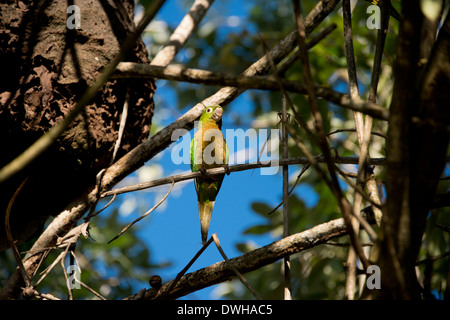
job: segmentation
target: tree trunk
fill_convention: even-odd
[[[88,86],[92,84],[105,65],[119,52],[121,44],[135,27],[133,19],[134,1],[90,0],[67,1],[61,0],[35,1],[10,1],[0,4],[0,99],[0,167],[8,163],[20,154],[39,137],[46,132],[68,113]],[[0,185],[0,220],[4,221],[5,212],[12,195],[24,179],[29,178],[12,207],[10,222],[14,240],[24,241],[40,231],[47,217],[58,214],[70,203],[86,194],[95,184],[97,172],[109,165],[117,136],[124,103],[128,92],[129,109],[123,140],[116,159],[148,138],[154,106],[152,97],[156,88],[153,80],[120,80],[109,81],[53,146],[24,171]],[[124,60],[134,62],[149,63],[145,45],[140,40],[134,49]],[[73,10],[68,10],[68,6],[75,4],[80,9],[81,29],[73,28]],[[8,246],[3,228],[0,228],[0,250]]]
[[[438,39],[434,41],[438,23],[432,23],[423,15],[418,1],[407,0],[402,3],[402,18],[398,40],[395,70],[395,81],[393,97],[390,113],[388,138],[387,200],[380,238],[371,258],[381,269],[381,290],[365,290],[365,298],[410,299],[421,299],[421,289],[417,280],[415,267],[429,213],[432,206],[439,179],[445,166],[447,149],[449,144],[448,124],[450,123],[450,96],[448,88],[450,87],[450,19],[447,17],[439,32]]]

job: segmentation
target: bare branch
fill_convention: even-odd
[[[358,84],[356,69],[356,64],[354,54],[352,30],[351,11],[351,7],[350,0],[343,0],[343,19],[344,29],[345,55],[347,62],[347,68],[350,92],[351,99],[360,99]],[[357,254],[355,244],[353,241],[348,252],[347,260],[345,293],[345,297],[350,300],[354,299],[356,287],[357,264]],[[363,147],[365,141],[364,132],[364,121],[363,114],[359,112],[354,112],[354,119],[361,153],[365,154]],[[361,204],[363,196],[361,192],[357,192],[355,187],[355,192],[353,204],[353,210],[354,216],[350,221],[353,229],[356,234],[359,229],[359,222],[357,217],[361,208]],[[356,186],[363,188],[363,176],[365,172],[365,166],[359,165],[357,173],[357,182]],[[360,158],[360,164],[364,164],[365,160]]]
[[[295,181],[293,186],[291,188],[288,193],[288,196],[290,196],[293,191],[298,183],[302,175],[307,171],[310,166],[310,164],[305,164],[307,165],[304,165],[301,171],[297,177],[296,181]],[[267,214],[267,215],[271,215],[273,213],[282,205],[283,205],[284,201],[282,201],[273,209],[268,213]]]
[[[123,62],[118,65],[115,74],[111,77],[116,79],[125,78],[153,78],[187,82],[200,84],[222,86],[230,86],[237,90],[252,89],[279,91],[281,84],[286,91],[304,94],[308,94],[306,85],[297,81],[293,81],[282,79],[278,79],[274,76],[262,77],[264,76],[247,76],[243,75],[239,76],[233,74],[213,72],[205,70],[188,68],[178,65],[169,65],[165,67],[148,65],[148,64],[128,62]],[[326,87],[314,85],[313,90],[318,97],[325,99],[342,107],[368,114],[381,120],[387,120],[389,115],[389,111],[375,103],[364,101],[360,99],[351,99],[349,95],[343,94]]]
[[[362,189],[367,184],[370,199],[372,203],[380,204],[378,193],[374,177],[369,173],[367,161],[369,157],[369,147],[373,120],[370,115],[366,115],[365,120],[361,112],[354,112],[354,116],[360,151],[360,161],[358,167],[356,185]],[[353,100],[359,100],[360,99],[353,45],[352,24],[350,2],[349,0],[344,0],[343,5],[345,50],[345,54],[347,62],[347,68],[349,80],[350,95]],[[382,20],[383,28],[378,33],[372,78],[369,96],[369,102],[375,102],[376,92],[378,83],[379,73],[386,34],[385,33],[389,19],[388,6],[384,6]],[[346,292],[347,299],[354,299],[356,276],[356,248],[351,247],[349,251],[347,262],[348,267],[347,271]],[[359,216],[361,209],[361,205],[364,194],[355,189],[355,193],[353,205],[353,214],[354,218],[352,224],[355,230],[359,230]],[[374,207],[375,216],[378,217],[377,221],[381,221],[381,211],[378,206]]]
[[[281,127],[282,136],[281,134],[282,155],[282,159],[288,159],[288,133],[287,129],[288,123],[288,118],[286,100],[289,100],[289,96],[285,93],[283,85],[280,83],[280,79],[277,68],[271,56],[263,37],[261,37],[261,41],[268,57],[274,77],[279,84],[280,89],[283,94],[282,101],[281,123],[282,129]],[[283,183],[282,187],[283,197],[283,237],[287,237],[289,234],[289,223],[288,200],[289,185],[288,176],[289,165],[282,165],[282,178]],[[284,257],[283,262],[284,284],[284,300],[292,300],[292,292],[290,271],[290,257]],[[294,109],[292,104],[290,108]],[[290,105],[291,101],[289,101]]]
[[[4,224],[7,237],[9,244],[12,249],[14,257],[16,260],[19,269],[26,287],[29,288],[31,284],[30,278],[26,272],[25,268],[11,232],[10,223],[10,215],[12,206],[20,192],[26,183],[27,179],[25,179],[17,189],[10,200],[7,207]]]
[[[198,258],[204,252],[208,246],[212,243],[213,239],[211,236],[210,238],[206,243],[202,245],[202,247],[189,262],[177,275],[175,279],[171,281],[169,285],[162,288],[162,291],[160,285],[156,292],[155,298],[166,298],[166,294],[170,292],[172,288],[176,286],[180,279],[184,276],[187,271]],[[139,299],[142,299],[144,293],[140,291],[139,295]],[[137,298],[136,294],[132,299],[136,299]]]
[[[260,296],[255,290],[248,282],[243,276],[234,266],[231,261],[230,261],[221,247],[219,240],[216,233],[215,232],[212,236],[212,238],[217,248],[224,259],[228,266],[235,274],[240,280],[249,290],[257,300],[263,300]]]
[[[113,154],[110,163],[110,165],[114,162],[118,151],[120,147],[125,127],[128,114],[129,102],[129,94],[127,91],[123,108],[119,127],[118,136],[118,137],[115,144]]]
[[[153,59],[150,64],[153,65],[166,66],[172,61],[178,52],[185,44],[192,33],[197,27],[214,1],[215,0],[196,0],[188,12],[169,38],[169,42],[161,49]]]
[[[144,218],[152,212],[164,202],[169,195],[174,185],[175,181],[172,181],[172,183],[169,189],[163,198],[154,206],[153,207],[138,218],[123,228],[121,232],[108,242],[108,245],[119,237],[130,228],[130,227]]]
[[[337,219],[319,225],[305,231],[290,236],[235,258],[229,260],[238,271],[243,274],[272,263],[286,256],[292,255],[318,245],[325,243],[330,240],[347,234],[347,228],[343,219]],[[235,276],[233,272],[226,261],[222,261],[207,267],[185,275],[181,277],[176,285],[164,295],[164,298],[171,299],[175,299],[197,290],[226,281]],[[140,293],[140,298],[150,300],[160,298],[156,289],[149,289]],[[162,291],[172,286],[174,280],[166,283],[158,290]],[[130,300],[134,299],[138,295],[134,295],[125,299]]]
[[[282,199],[283,203],[283,237],[287,237],[289,234],[289,209],[288,205],[289,193],[289,166],[284,164],[282,173],[283,179],[283,185],[282,187],[283,195]],[[286,103],[286,97],[283,97],[282,106],[282,140],[281,138],[283,152],[282,153],[282,159],[288,159],[288,130],[287,132],[288,119]],[[284,300],[292,300],[292,292],[290,270],[291,266],[289,257],[285,257],[283,260],[284,280]]]
[[[310,165],[310,160],[305,157],[299,157],[297,158],[279,159],[266,162],[231,165],[228,168],[222,167],[205,170],[207,174],[212,176],[227,173],[227,169],[229,173],[261,168],[288,165],[298,165],[296,164]],[[175,175],[130,186],[122,187],[107,191],[101,194],[101,198],[112,196],[125,193],[142,190],[159,186],[172,183],[172,181],[177,182],[196,178],[202,176],[201,172],[190,172],[182,174]],[[340,164],[357,164],[359,157],[339,157],[337,158],[332,158],[333,163]],[[385,158],[372,158],[369,162],[373,165],[385,165]],[[320,156],[313,157],[314,161],[318,163],[324,163],[325,161],[324,157],[320,155]]]

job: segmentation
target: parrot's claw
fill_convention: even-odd
[[[228,164],[226,164],[224,165],[225,171],[225,173],[228,175],[230,175],[230,169]]]
[[[203,177],[204,176],[205,178],[212,179],[213,179],[214,181],[215,177],[209,174],[205,168],[200,168],[199,170]]]

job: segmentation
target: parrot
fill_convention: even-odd
[[[221,187],[225,174],[210,176],[207,175],[206,170],[211,168],[224,167],[228,168],[229,153],[226,141],[221,130],[223,110],[221,106],[216,104],[210,106],[205,109],[199,119],[198,125],[198,129],[191,141],[190,148],[191,171],[195,172],[199,171],[202,172],[202,176],[195,179],[194,182],[198,200],[198,206],[201,230],[202,245],[206,243],[212,213],[216,197]]]

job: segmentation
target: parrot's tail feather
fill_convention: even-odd
[[[203,246],[206,243],[208,234],[209,224],[210,226],[211,217],[215,201],[206,201],[208,202],[198,204],[199,210],[199,214],[201,226],[201,230],[202,242]]]

